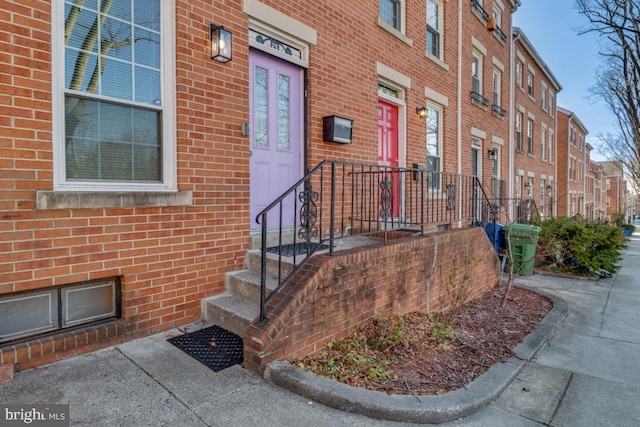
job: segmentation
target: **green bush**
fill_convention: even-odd
[[[621,251],[627,244],[621,228],[606,225],[598,223],[589,223],[581,219],[571,219],[562,217],[544,220],[536,223],[542,229],[537,244],[536,265],[540,267],[547,267],[561,271],[580,274],[606,276],[610,275],[618,270],[621,257]]]

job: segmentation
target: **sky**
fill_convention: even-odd
[[[596,71],[604,63],[598,53],[599,48],[597,36],[591,33],[579,35],[579,30],[587,24],[586,18],[579,14],[574,0],[521,0],[521,5],[513,16],[513,26],[519,26],[563,88],[557,97],[557,105],[575,113],[588,130],[587,141],[596,148],[590,157],[595,160],[606,160],[598,151],[598,134],[618,133],[615,118],[604,102],[594,100],[588,89],[595,85]]]

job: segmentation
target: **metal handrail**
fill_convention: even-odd
[[[324,160],[256,215],[256,221],[261,227],[260,320],[266,321],[265,307],[270,298],[284,285],[309,257],[320,250],[328,249],[328,254],[333,256],[336,240],[357,235],[369,235],[396,230],[404,230],[424,235],[426,226],[439,226],[456,222],[465,222],[478,225],[487,221],[489,214],[495,222],[496,213],[476,176],[427,171],[420,166],[414,168],[398,167],[331,160]],[[269,251],[274,254],[277,268],[274,278],[277,282],[274,291],[267,292],[267,264]],[[292,235],[292,255],[287,254],[283,251],[284,234]],[[276,248],[268,248],[268,233],[278,234]],[[289,256],[293,268],[285,267],[284,258]]]

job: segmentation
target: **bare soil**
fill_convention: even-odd
[[[415,394],[424,395],[445,393],[464,387],[488,370],[491,365],[507,359],[513,355],[513,349],[532,331],[553,305],[547,298],[536,293],[518,288],[511,288],[505,308],[501,306],[504,287],[497,287],[478,299],[460,307],[449,325],[442,323],[443,316],[426,314],[417,312],[385,318],[376,318],[353,334],[343,339],[330,342],[326,349],[319,353],[294,362],[301,367],[353,386],[395,394]]]

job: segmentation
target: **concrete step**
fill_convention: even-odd
[[[225,289],[232,295],[254,303],[259,305],[260,299],[260,273],[249,270],[242,270],[233,272],[227,274],[225,280]],[[268,295],[277,287],[277,280],[267,276],[266,285]]]
[[[281,263],[279,263],[279,256],[276,254],[267,253],[267,277],[275,279],[279,277],[279,267],[281,270],[281,276],[286,277],[293,269],[293,257],[281,257]],[[245,267],[249,270],[255,272],[256,274],[260,274],[261,268],[261,250],[248,250],[245,261]],[[296,262],[299,263],[305,258],[302,256],[296,256]]]
[[[277,233],[271,232],[267,234],[267,247],[274,247],[279,246],[280,241],[282,245],[291,244],[294,240],[294,236],[295,232],[292,227],[291,229],[284,229],[281,236]],[[260,232],[256,232],[251,234],[251,249],[260,249],[261,247],[262,237]]]
[[[239,297],[235,296],[228,292],[223,293],[203,300],[203,312],[204,320],[212,324],[217,325],[233,333],[242,337],[245,329],[259,314],[259,302],[249,301]]]

